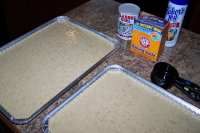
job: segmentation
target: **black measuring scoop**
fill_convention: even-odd
[[[200,87],[196,84],[188,80],[186,80],[180,77],[179,76],[178,72],[174,67],[167,63],[163,62],[158,62],[154,67],[151,73],[151,81],[161,87],[165,89],[169,89],[170,87],[174,85],[179,89],[185,94],[192,99],[196,101],[200,101]]]

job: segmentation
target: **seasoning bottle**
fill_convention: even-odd
[[[138,17],[140,12],[140,7],[137,6],[137,5],[130,3],[122,3],[124,4],[120,4],[119,9],[118,25],[117,30],[117,36],[119,37],[120,45],[121,43],[121,48],[128,49],[129,49],[130,43],[132,41],[130,41],[132,37],[132,33],[134,22]]]
[[[182,24],[186,11],[186,10],[188,6],[188,1],[190,0],[170,0],[168,4],[168,8],[166,14],[165,19],[170,22],[170,24],[168,32],[168,38],[165,44],[166,47],[171,47],[175,46],[176,42],[177,42],[180,31]]]

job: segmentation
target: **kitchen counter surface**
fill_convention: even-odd
[[[200,35],[191,32],[187,30],[183,29],[181,32],[179,40],[176,47],[170,48],[165,48],[164,52],[159,61],[164,61],[169,63],[176,67],[182,77],[189,79],[193,81],[198,84],[200,84],[200,59],[199,61],[200,55]],[[47,109],[32,121],[28,124],[24,125],[17,125],[18,129],[22,132],[33,132],[37,133],[42,132],[42,121],[45,116],[53,109],[63,102],[63,100],[70,96],[73,92],[77,90],[77,88],[88,80],[95,74],[101,70],[104,67],[111,64],[118,64],[134,72],[138,75],[148,80],[151,78],[149,76],[155,63],[145,61],[139,58],[135,57],[128,51],[120,49],[107,59],[83,79],[67,93],[62,96],[59,100],[54,103]],[[116,38],[116,27],[119,3],[118,3],[113,0],[92,0],[65,14],[66,15],[85,24],[98,31],[105,33],[114,38]],[[175,95],[189,102],[198,107],[200,107],[200,103],[194,102],[188,98],[178,90],[173,88],[168,91]]]

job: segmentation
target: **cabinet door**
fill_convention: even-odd
[[[200,25],[199,27],[200,23],[200,1],[198,0],[199,1],[195,0],[191,0],[189,5],[188,7],[188,11],[187,13],[184,22],[185,20],[186,28],[187,28],[192,31],[198,33],[200,33]]]
[[[38,25],[44,22],[57,16],[59,16],[63,14],[73,8],[74,8],[82,3],[88,1],[86,0],[28,0],[30,5],[32,20],[33,23]]]
[[[4,29],[4,33],[0,34],[2,37],[10,40],[15,38],[29,31],[47,21],[66,12],[75,7],[89,0],[0,0],[4,8],[3,9],[3,15],[5,16],[2,21],[5,24],[1,24],[0,27],[5,27]],[[3,36],[7,34],[7,37]]]
[[[136,4],[142,9],[140,10],[156,15],[160,17],[164,17],[167,9],[168,4],[168,0],[115,0],[122,3],[128,2]]]
[[[4,27],[9,37],[10,36],[15,37],[22,34],[23,33],[29,30],[30,25],[29,22],[30,18],[31,20],[30,14],[30,10],[29,5],[27,0],[3,0],[3,5],[1,6],[5,7],[3,9],[4,14],[3,12],[4,17],[2,21],[4,22]]]

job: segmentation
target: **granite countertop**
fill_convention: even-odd
[[[114,64],[118,64],[134,72],[138,75],[148,80],[150,80],[149,76],[155,63],[145,61],[139,58],[135,57],[128,50],[120,49],[108,58],[96,68],[75,86],[74,86],[72,90],[62,96],[59,100],[54,103],[37,117],[32,121],[28,124],[24,125],[17,125],[18,129],[22,132],[33,132],[37,133],[42,132],[42,121],[45,116],[56,107],[61,103],[75,91],[77,90],[78,86],[82,85],[94,75],[107,65]],[[200,84],[200,59],[199,61],[200,55],[200,35],[194,33],[184,29],[181,32],[179,40],[176,46],[172,48],[165,48],[164,52],[159,61],[164,61],[169,63],[176,67],[182,77],[189,79],[193,81],[198,84]],[[114,38],[116,38],[116,27],[118,12],[118,8],[119,4],[113,0],[92,0],[65,14],[66,15],[85,24],[98,31],[105,33]],[[168,91],[179,97],[200,108],[200,103],[195,102],[188,98],[178,90],[175,88],[173,88]]]

